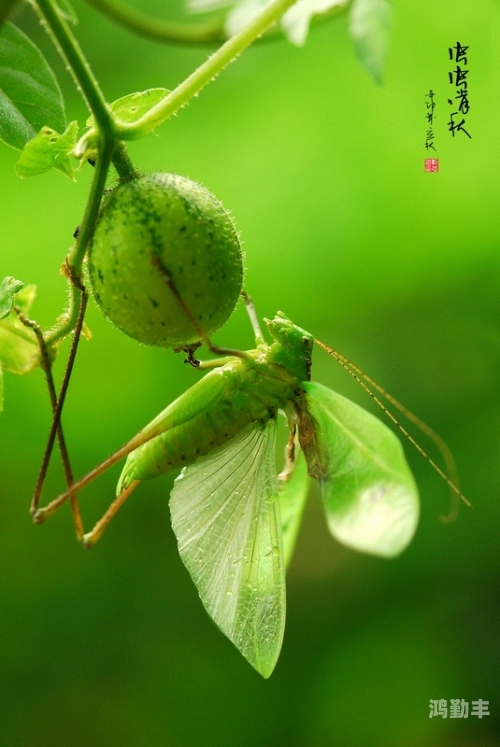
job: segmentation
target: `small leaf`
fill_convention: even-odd
[[[226,32],[228,36],[232,36],[236,34],[261,13],[266,7],[270,5],[272,0],[239,0],[228,14],[225,24]]]
[[[335,392],[317,383],[309,382],[303,384],[306,391],[305,402],[299,403],[299,435],[308,464],[309,473],[319,480],[329,528],[333,536],[341,542],[356,550],[386,557],[392,557],[402,552],[411,540],[417,526],[419,514],[418,492],[411,472],[406,462],[400,441],[390,429],[374,416]]]
[[[3,319],[8,316],[12,309],[14,302],[14,296],[24,287],[24,283],[11,276],[7,276],[2,281],[0,285],[0,319]]]
[[[133,124],[168,95],[170,91],[164,88],[154,88],[141,92],[137,92],[129,94],[116,100],[109,105],[111,110],[122,123],[127,124]],[[90,127],[94,127],[94,118],[90,116],[86,123]]]
[[[78,129],[78,125],[75,121],[70,123],[64,133],[60,134],[51,128],[46,126],[31,140],[25,146],[20,157],[15,166],[16,173],[21,177],[34,176],[44,173],[54,167],[58,168],[74,180],[74,171],[69,156],[75,146]]]
[[[39,50],[26,35],[10,22],[0,27],[0,138],[12,147],[22,151],[25,144],[35,136],[43,126],[48,126],[59,132],[64,131],[66,125],[62,95],[53,72]]]
[[[336,6],[345,6],[349,0],[298,0],[284,15],[281,20],[281,24],[289,41],[298,46],[302,46],[306,41],[309,29],[311,18],[315,15],[324,13]]]
[[[129,94],[115,101],[110,105],[113,112],[118,118],[122,122],[126,124],[132,124],[139,120],[142,116],[168,96],[170,90],[163,88],[153,88],[145,91]]]
[[[34,332],[22,324],[15,312],[11,311],[9,315],[0,321],[0,360],[3,370],[18,374],[28,373],[38,366],[40,361],[39,347]],[[30,312],[31,305],[36,293],[36,286],[28,285],[16,294],[15,304],[26,314]]]
[[[388,44],[390,20],[390,7],[386,0],[354,0],[350,13],[350,35],[353,40],[357,56],[360,62],[372,76],[378,84],[382,84],[383,73]]]
[[[36,296],[37,286],[33,284],[28,284],[21,289],[17,294],[16,299],[16,306],[18,306],[25,316],[29,316],[31,309],[33,303]]]

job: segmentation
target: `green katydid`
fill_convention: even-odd
[[[256,335],[256,348],[202,364],[211,370],[117,452],[48,505],[33,512],[35,521],[41,523],[71,496],[123,457],[128,457],[118,483],[116,499],[92,531],[83,537],[84,546],[94,546],[112,517],[140,482],[181,468],[170,497],[172,523],[182,559],[192,577],[207,612],[255,669],[266,678],[273,672],[281,648],[285,621],[285,568],[290,559],[308,488],[308,474],[318,479],[330,531],[336,539],[353,549],[389,558],[400,554],[412,539],[419,517],[418,492],[397,436],[374,416],[326,387],[310,381],[311,353],[315,339],[279,312],[274,319],[265,321],[273,343],[264,342],[253,308],[247,303]],[[290,430],[285,469],[277,478],[275,466],[275,440],[277,412],[285,413]],[[355,367],[323,343],[319,343],[359,380]],[[436,467],[457,494],[458,490],[448,478]]]

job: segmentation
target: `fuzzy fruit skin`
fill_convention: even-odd
[[[143,343],[165,347],[181,348],[198,342],[200,337],[180,307],[166,280],[167,273],[181,297],[205,334],[209,336],[226,322],[236,305],[243,284],[243,261],[240,243],[230,216],[208,190],[187,178],[171,174],[156,173],[144,176],[118,186],[107,199],[102,209],[89,252],[89,275],[95,298],[105,316],[126,334]]]

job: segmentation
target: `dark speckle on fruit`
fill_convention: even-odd
[[[152,174],[120,185],[107,195],[89,252],[89,273],[96,300],[104,314],[125,333],[143,343],[178,348],[198,342],[199,335],[178,303],[179,295],[208,337],[221,327],[230,316],[239,297],[243,279],[243,267],[241,249],[232,221],[222,206],[205,188],[183,177],[169,174]],[[166,271],[160,273],[157,263],[150,261],[153,251]]]

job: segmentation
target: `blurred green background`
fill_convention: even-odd
[[[317,493],[312,488],[288,582],[288,617],[282,656],[269,682],[261,679],[211,623],[179,558],[169,521],[168,496],[174,475],[143,485],[91,553],[76,545],[68,509],[40,528],[32,525],[27,511],[51,419],[42,373],[6,378],[6,407],[0,421],[0,744],[9,747],[223,747],[227,746],[346,747],[489,747],[500,744],[499,686],[500,380],[500,257],[498,251],[498,10],[487,1],[396,2],[384,86],[377,87],[356,61],[343,17],[316,27],[302,50],[283,42],[259,43],[157,133],[129,147],[134,161],[144,169],[178,172],[203,183],[232,211],[245,244],[248,288],[262,317],[280,309],[320,339],[342,351],[445,437],[457,458],[463,490],[474,505],[449,526],[438,520],[450,508],[448,488],[408,444],[404,445],[422,493],[422,519],[414,541],[401,558],[388,562],[342,549],[327,533]],[[137,345],[106,323],[92,302],[87,321],[95,337],[82,341],[63,422],[76,474],[84,474],[199,378],[174,353]],[[59,270],[83,211],[90,173],[82,173],[76,186],[57,173],[21,182],[12,171],[18,154],[3,146],[0,151],[0,271],[39,285],[33,316],[47,326],[62,312],[67,291]],[[208,50],[163,46],[134,37],[75,0],[80,22],[77,33],[109,100],[153,86],[173,87],[207,56]],[[469,46],[470,140],[448,133],[448,47],[458,41]],[[56,70],[67,98],[68,118],[84,122],[86,113],[63,66],[28,9],[18,14],[18,24],[37,41]],[[371,401],[324,352],[315,352],[313,377],[371,409]],[[429,699],[490,700],[490,717],[462,719],[429,718]],[[80,502],[89,527],[114,495],[115,470],[87,489]],[[425,93],[436,91],[435,139],[440,173],[424,174]],[[252,333],[241,307],[216,339],[227,346],[252,347]],[[159,16],[180,17],[178,3],[138,0],[134,4]],[[61,468],[54,458],[45,494],[47,499],[61,491]]]

